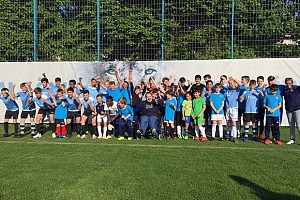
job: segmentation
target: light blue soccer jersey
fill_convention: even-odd
[[[226,109],[227,108],[238,108],[239,95],[240,91],[239,88],[234,88],[236,89],[229,88],[224,94],[226,102],[225,100]]]
[[[8,111],[15,111],[19,109],[18,104],[14,101],[12,100],[10,96],[9,96],[6,98],[5,98],[1,95],[0,94],[0,99],[2,100],[6,107]]]
[[[245,103],[245,113],[258,113],[259,103],[260,93],[259,93],[255,90],[253,91],[245,91],[247,92],[242,95],[242,96]]]
[[[90,100],[86,100],[83,98],[80,99],[80,100],[85,111],[91,111],[91,109],[88,103],[88,101],[91,101],[90,102],[93,106],[96,102],[95,99],[94,99],[91,97],[89,97],[89,99]]]
[[[176,95],[177,107],[176,111],[181,112],[182,108],[182,104],[184,100],[184,97],[180,95],[178,95],[177,97]]]
[[[216,110],[219,110],[222,105],[223,102],[225,102],[225,98],[223,94],[219,93],[212,93],[210,97],[210,102],[212,102]],[[212,108],[211,110],[211,114],[216,114],[214,110]],[[224,110],[222,109],[219,114],[224,114]]]
[[[98,88],[96,87],[85,86],[87,87],[85,89],[89,91],[90,97],[93,97],[91,98],[96,99],[96,97],[99,93]]]
[[[126,120],[131,120],[132,122],[134,115],[133,108],[131,106],[127,105],[126,104],[126,108],[121,108],[119,109],[119,113],[122,117],[123,114],[126,118],[130,113],[132,115]]]
[[[244,93],[245,95],[245,92],[249,90],[249,88],[251,87],[242,85],[241,84],[240,89],[239,97],[243,95]],[[246,102],[244,101],[242,102],[238,101],[238,108],[241,109],[245,109],[246,105]]]
[[[129,87],[126,88],[128,89],[124,89],[122,86],[121,90],[121,94],[120,97],[122,97],[126,98],[126,104],[131,104],[131,88]]]
[[[53,102],[52,99],[51,97],[50,99],[50,97],[43,94],[42,93],[41,98],[34,97],[32,100],[32,102],[36,103],[41,109],[53,109],[54,107],[42,101],[42,97],[43,98],[47,101],[49,102]]]
[[[99,93],[102,94],[103,98],[103,102],[107,103],[106,102],[106,98],[109,96],[107,90],[102,87],[100,87]]]
[[[259,108],[264,108],[263,103],[263,101],[264,97],[260,94],[259,95]],[[258,90],[262,92],[264,88],[262,87],[255,87],[255,90]]]
[[[266,94],[263,103],[264,101],[264,105],[265,104],[272,109],[273,109],[279,105],[279,103],[282,103],[282,97],[280,95],[276,94],[274,95]],[[280,109],[278,109],[273,113],[268,112],[268,110],[266,110],[266,116],[277,117],[281,116],[280,115]]]
[[[80,111],[78,109],[79,104],[78,103],[74,97],[70,98],[68,96],[64,99],[66,99],[68,106],[68,111],[74,111],[72,112],[76,111]]]
[[[24,111],[28,111],[35,110],[36,108],[34,103],[32,102],[28,103],[28,101],[30,97],[29,93],[27,92],[23,93],[25,92],[20,91],[16,93],[16,97],[19,97],[21,99],[22,105],[22,110]]]
[[[56,95],[55,94],[59,88],[60,87],[56,85],[51,82],[50,81],[49,87],[50,85],[50,91],[52,95]]]
[[[286,90],[286,86],[284,85],[278,85],[278,89],[276,94],[282,96],[283,96],[284,91]],[[271,94],[270,91],[270,86],[266,88],[265,91],[266,94]]]
[[[120,88],[118,86],[113,90],[112,90],[109,88],[107,89],[108,95],[113,97],[113,101],[119,102],[117,101],[120,99],[121,93]]]
[[[174,121],[175,113],[175,108],[177,107],[177,103],[176,98],[173,97],[173,98],[169,100],[169,99],[166,100],[165,111],[165,113],[164,120],[169,121]],[[171,101],[174,105],[174,108],[171,104]]]

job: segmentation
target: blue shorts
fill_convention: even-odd
[[[185,123],[190,123],[191,121],[191,116],[185,116]]]

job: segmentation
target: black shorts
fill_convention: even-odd
[[[251,122],[249,121],[253,122],[256,122],[259,118],[259,117],[257,113],[244,113],[244,118],[246,122]]]
[[[67,114],[67,119],[74,119],[72,118],[76,117],[74,118],[81,117],[81,112],[79,111],[68,111]]]
[[[54,114],[54,109],[44,109],[40,108],[38,112],[38,114],[42,114],[43,116],[47,114],[47,112],[50,116],[50,114]]]
[[[65,123],[64,119],[55,119],[55,124],[58,125],[58,124],[65,125]]]
[[[92,111],[84,111],[83,114],[84,116],[89,117],[92,113]]]
[[[210,105],[206,105],[206,108],[204,112],[204,116],[205,120],[208,120],[208,117],[211,116],[211,111],[212,109]]]
[[[21,119],[26,119],[29,115],[30,117],[31,118],[35,118],[36,112],[36,110],[32,110],[30,111],[22,111],[21,115]]]
[[[242,109],[238,108],[238,118],[239,122],[241,119],[241,117],[244,122],[245,120],[245,109]]]
[[[18,119],[19,110],[13,111],[6,110],[5,115],[5,117],[3,118],[8,119],[13,118],[14,119]]]

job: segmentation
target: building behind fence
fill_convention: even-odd
[[[0,61],[17,61],[21,62],[44,61],[97,61],[132,60],[136,61],[161,60],[185,60],[259,58],[295,58],[300,57],[300,51],[299,0],[206,0],[112,0],[50,0],[0,0]]]

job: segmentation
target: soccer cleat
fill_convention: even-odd
[[[122,136],[121,136],[117,139],[120,141],[126,139]]]
[[[229,139],[230,136],[229,133],[226,133],[225,135],[225,139]]]
[[[84,134],[79,138],[82,139],[86,139],[86,134]]]
[[[212,137],[208,140],[213,141],[216,139],[213,137]]]
[[[264,140],[263,134],[259,134],[258,138],[261,140]]]
[[[177,140],[178,138],[176,136],[172,139]]]
[[[111,135],[107,135],[106,139],[111,139],[113,137]]]
[[[181,139],[183,138],[180,133],[179,135],[178,133],[178,138]]]
[[[76,139],[80,139],[81,138],[80,134],[77,134]]]
[[[43,136],[39,133],[38,133],[34,136],[32,137],[34,138],[41,138]]]
[[[272,138],[270,143],[276,143],[276,139],[274,138]]]
[[[219,137],[219,141],[223,141],[225,140],[221,137],[220,139]]]
[[[285,144],[291,145],[289,144],[295,144],[295,141],[294,140],[290,140],[290,141]]]
[[[94,133],[92,136],[92,139],[96,139],[97,137]]]
[[[201,142],[207,142],[209,140],[205,137],[202,137],[201,140]]]
[[[272,142],[268,139],[266,139],[265,142],[266,145],[268,145]]]
[[[56,138],[56,134],[54,133],[52,133],[52,138]]]
[[[244,137],[244,142],[248,142],[248,137]]]
[[[278,141],[277,139],[276,144],[281,146],[282,144],[282,143],[279,139]]]
[[[158,137],[159,140],[162,140],[163,136],[163,134],[161,132]]]
[[[19,136],[21,137],[19,138],[25,137],[25,136],[24,132],[22,135],[22,132]]]
[[[188,140],[188,136],[186,136],[188,135],[184,136],[184,140]]]
[[[171,139],[171,136],[168,136],[167,139]]]
[[[20,138],[19,134],[15,133],[13,138]]]
[[[232,140],[234,143],[238,143],[237,138],[235,137],[233,137]]]
[[[252,141],[259,142],[260,142],[260,139],[256,137],[251,138],[254,140]]]
[[[3,137],[9,137],[9,135],[10,134],[7,133],[3,134]]]
[[[197,135],[194,140],[197,141],[199,140],[199,137]]]
[[[128,137],[128,141],[131,141],[133,138],[132,137]]]
[[[158,135],[156,129],[152,129],[152,134],[154,137],[158,137],[156,136]]]
[[[101,139],[105,139],[103,137],[99,136],[96,138]]]

